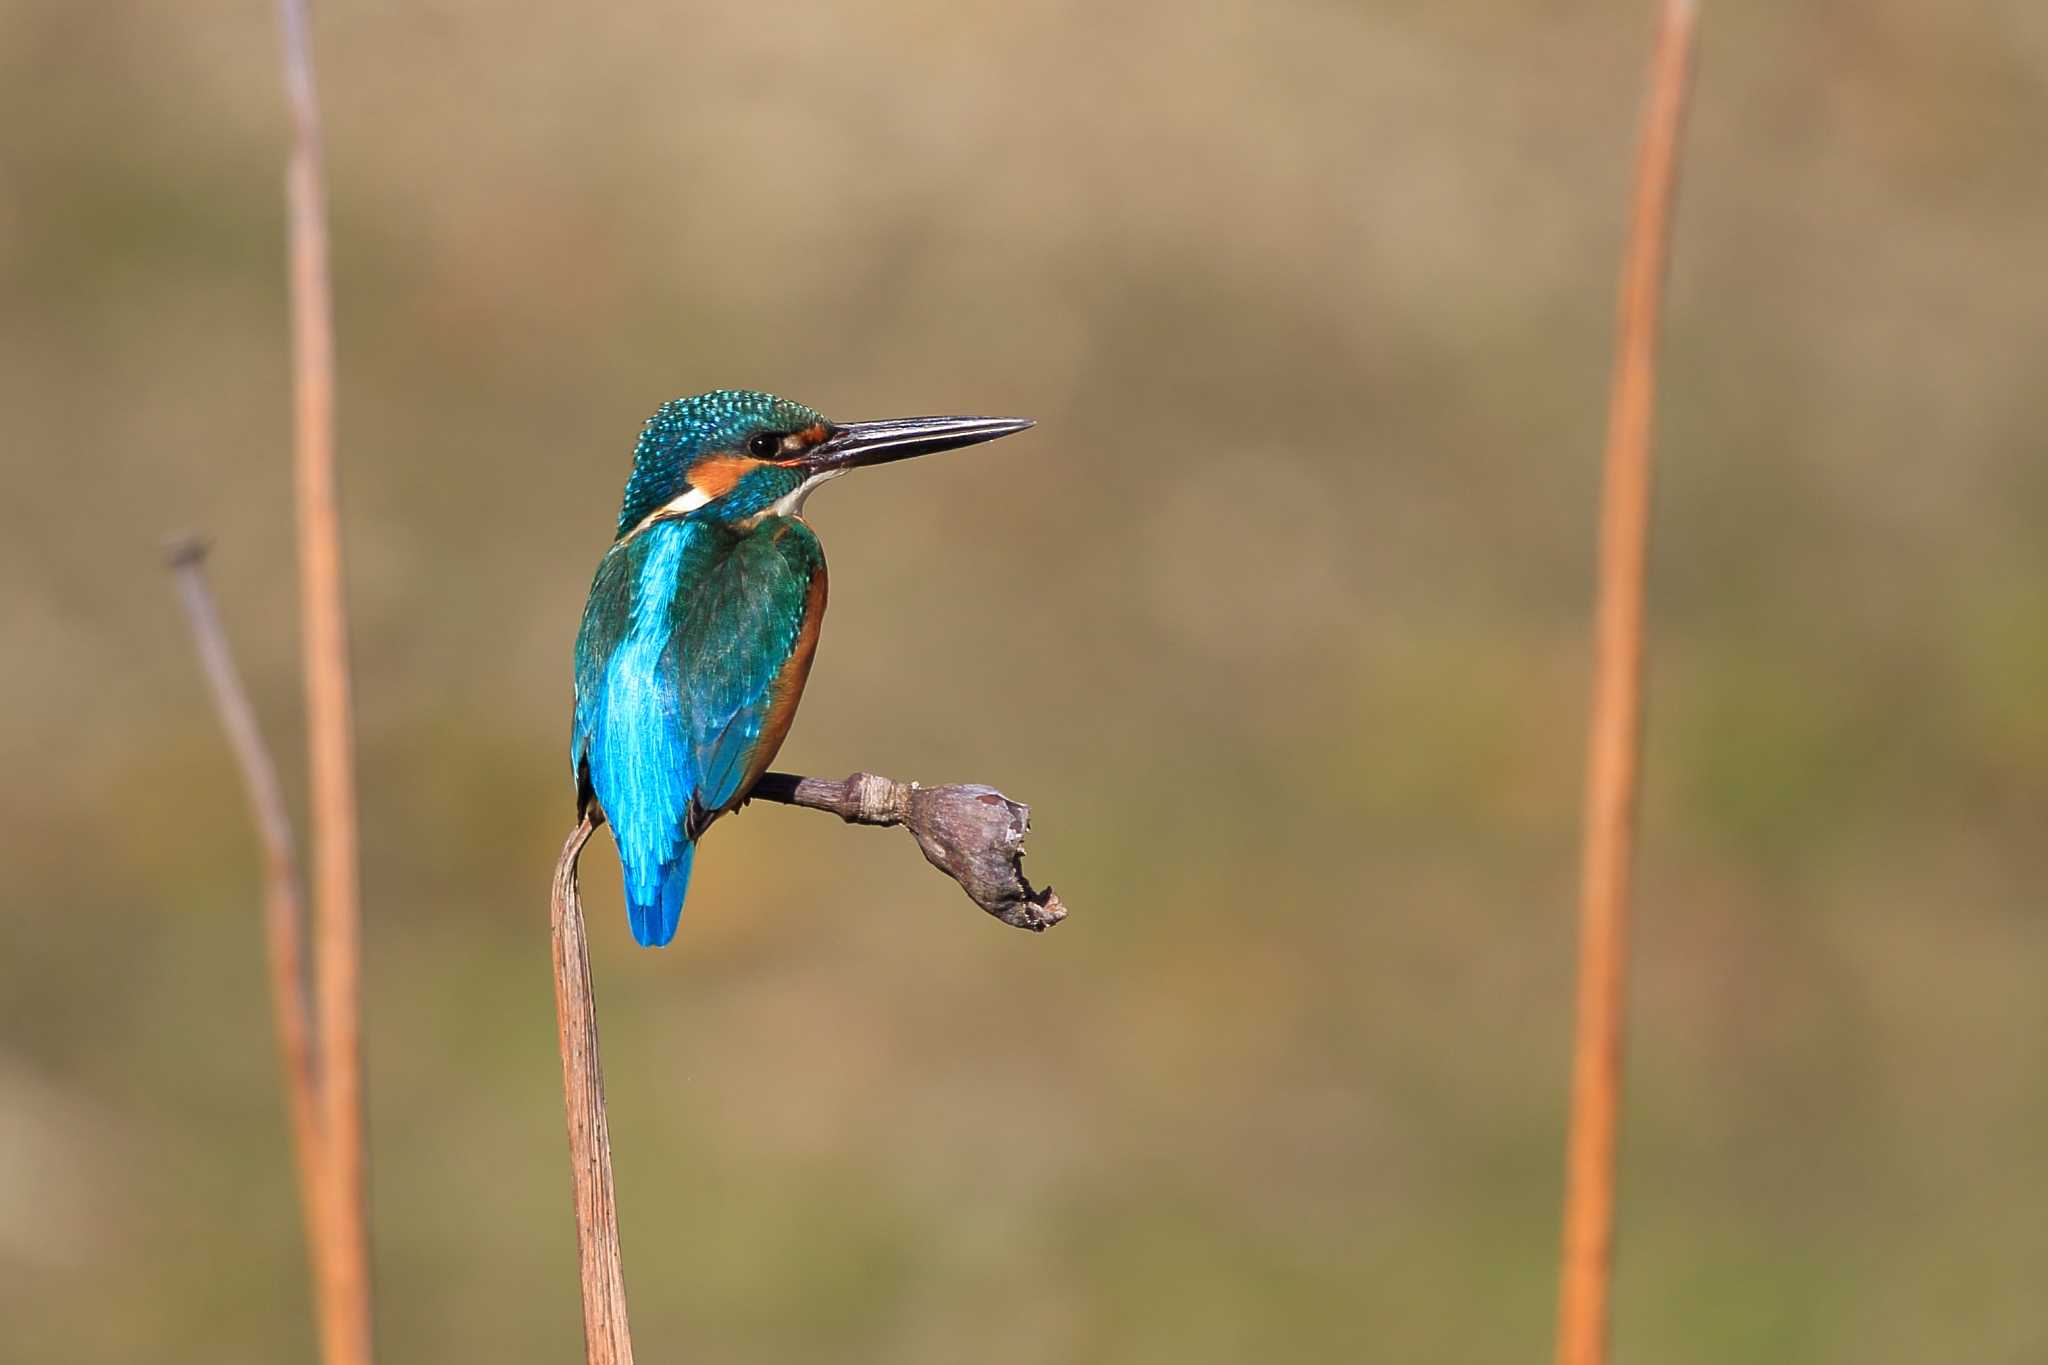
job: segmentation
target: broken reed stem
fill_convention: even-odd
[[[1583,832],[1576,1034],[1568,1137],[1556,1362],[1560,1365],[1605,1365],[1610,1339],[1618,1124],[1623,1067],[1629,901],[1640,765],[1645,585],[1651,490],[1651,445],[1656,356],[1681,134],[1689,92],[1697,14],[1693,0],[1663,0],[1650,68],[1650,88],[1636,163],[1631,217],[1622,271],[1602,489],[1596,629]]]
[[[311,1038],[312,1023],[304,961],[304,911],[294,839],[278,774],[232,654],[204,566],[206,546],[194,538],[172,543],[167,556],[219,718],[242,778],[250,815],[263,850],[264,926],[272,1007],[310,1267],[317,1279],[324,1240],[319,1223],[321,1169],[319,1095]]]
[[[902,823],[908,817],[909,791],[906,786],[866,773],[857,773],[842,782],[777,772],[766,772],[749,792],[748,801],[758,800],[833,813],[849,823],[886,827]]]
[[[551,906],[552,952],[565,1107],[572,1166],[587,1365],[631,1365],[633,1357],[624,1286],[598,1032],[588,957],[586,928],[577,883],[577,861],[596,825],[587,813],[564,845],[554,875]]]
[[[334,438],[334,344],[322,142],[311,55],[307,0],[279,0],[283,69],[294,130],[287,177],[298,544],[309,754],[315,1009],[321,1099],[323,1240],[318,1269],[319,1334],[326,1365],[367,1365],[372,1357],[372,1318],[362,1100],[359,864],[354,736]]]

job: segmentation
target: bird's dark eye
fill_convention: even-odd
[[[748,453],[760,458],[768,458],[780,453],[783,439],[782,433],[765,432],[754,435],[748,442]]]

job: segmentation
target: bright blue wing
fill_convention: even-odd
[[[672,939],[678,924],[694,851],[688,831],[690,805],[697,783],[682,710],[680,681],[667,661],[671,605],[687,564],[702,559],[710,533],[684,521],[659,522],[611,551],[597,573],[579,640],[575,752],[611,828],[619,854],[632,929],[641,944],[660,947]]]

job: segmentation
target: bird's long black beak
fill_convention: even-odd
[[[1027,419],[940,416],[910,418],[850,424],[836,429],[823,441],[807,450],[802,458],[804,466],[817,473],[875,465],[981,443],[1026,430],[1035,424]]]

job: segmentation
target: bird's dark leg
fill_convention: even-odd
[[[586,754],[577,764],[577,792],[576,809],[579,820],[589,820],[593,828],[606,822],[601,805],[596,800],[591,777],[588,758]]]

